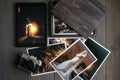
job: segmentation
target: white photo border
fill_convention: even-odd
[[[69,47],[65,50],[58,56],[51,61],[50,64],[53,68],[59,75],[63,80],[64,80],[64,79],[56,69],[52,64],[52,62],[53,62],[59,57],[63,54],[70,48],[73,46],[74,46],[75,43],[80,42],[82,43],[86,49],[90,52],[95,59],[95,61],[94,61],[82,71],[80,73],[84,72],[86,69],[97,61],[97,59],[93,54],[86,46],[85,43],[84,45],[83,43],[80,38],[79,39],[75,41],[72,45],[69,46],[71,47]],[[75,77],[71,80],[74,80],[76,77]],[[75,75],[77,76],[79,74]]]
[[[101,67],[104,63],[110,54],[112,52],[106,48],[102,45],[90,37],[88,38],[90,39],[97,44],[103,48],[107,51],[108,51],[108,54],[107,55],[102,62],[93,75],[90,80],[94,80],[93,79]],[[81,74],[79,74],[74,78],[78,77],[81,78],[79,75]],[[84,80],[84,79],[83,78],[83,80]]]
[[[60,39],[76,39],[76,40],[82,37],[48,37],[47,40],[47,46],[55,44],[59,44],[60,43],[56,43],[50,44],[49,41],[51,39],[59,38]],[[64,44],[66,45],[66,43]],[[61,41],[61,43],[62,43],[62,42]],[[64,42],[63,41],[63,43],[64,43]],[[66,47],[67,47],[68,46],[66,46]]]
[[[78,34],[76,33],[55,33],[55,23],[53,22],[55,22],[54,18],[55,20],[55,15],[52,14],[51,17],[52,17],[51,21],[52,20],[51,24],[52,22],[52,34],[56,36],[60,35],[64,35],[62,36],[67,35],[74,36],[78,36]]]
[[[34,75],[31,71],[31,75],[32,77],[37,76],[48,74],[56,73],[56,71],[50,71],[48,72],[41,73],[35,74]],[[35,49],[40,47],[32,47],[30,48],[25,49],[27,50],[27,54],[29,54],[29,50],[31,49]],[[57,43],[59,44],[48,45],[50,46],[59,45],[60,44],[64,44],[65,46],[65,50],[66,48],[66,47],[65,43]],[[52,67],[52,66],[51,65],[51,67]]]

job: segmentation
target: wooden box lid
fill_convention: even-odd
[[[96,0],[59,0],[55,6],[54,6],[52,10],[53,14],[64,22],[77,32],[79,34],[86,38],[88,38],[96,27],[97,27],[100,21],[103,17],[106,11],[106,8],[100,3]]]

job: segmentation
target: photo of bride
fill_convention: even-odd
[[[56,71],[63,80],[70,80],[74,79],[74,77],[78,74],[82,73],[85,69],[91,65],[96,62],[97,59],[96,58],[88,49],[79,39],[77,41],[70,46],[67,50],[63,51],[64,52],[60,54],[62,55],[60,55],[53,60],[51,61],[51,65]]]

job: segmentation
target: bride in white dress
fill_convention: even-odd
[[[80,59],[81,59],[87,56],[88,51],[86,50],[84,50],[84,51],[78,54],[76,54],[76,56],[70,60],[65,61],[57,65],[55,65],[55,66],[58,71],[62,76],[62,78],[63,76],[65,80],[71,80],[69,78],[71,74],[72,71],[76,69],[75,68],[80,64]]]

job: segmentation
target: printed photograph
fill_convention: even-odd
[[[64,33],[65,35],[65,33],[69,34],[68,33],[78,34],[74,32],[76,31],[73,30],[69,27],[63,22],[60,20],[55,16],[53,17],[54,23],[54,27],[56,35],[58,32],[58,34],[61,33],[59,34]]]
[[[85,70],[91,65],[96,62],[97,59],[87,48],[81,41],[79,38],[75,43],[71,44],[73,45],[71,46],[62,52],[61,55],[60,55],[54,59],[50,62],[51,65],[63,80],[71,80],[75,78],[75,76],[76,76],[80,73],[81,73]]]
[[[44,47],[34,48],[29,48],[27,49],[27,53],[31,56],[37,57],[36,58],[36,60],[40,62],[41,62],[41,63],[37,69],[38,70],[33,71],[33,73],[31,75],[33,76],[45,74],[55,72],[53,68],[51,67],[50,62],[56,57],[62,53],[65,49],[65,44],[64,43],[60,43],[60,44],[53,45]],[[34,64],[36,64],[35,61]]]
[[[57,18],[57,17],[53,15],[52,18],[52,24],[53,22],[52,27],[52,32],[53,36],[78,36],[78,34],[72,29],[62,21]]]
[[[66,45],[66,47],[68,47],[72,44],[78,39],[80,38],[63,38],[53,37],[49,37],[48,40],[48,45],[56,44],[61,43],[65,43]]]
[[[79,37],[83,37],[81,35],[76,32],[62,21],[56,17],[57,16],[52,15],[52,23],[51,21],[52,25],[52,30],[51,28],[52,32],[52,35],[55,36],[59,36],[66,37],[64,36],[75,37],[73,36]],[[91,34],[91,36],[96,36],[96,28]]]
[[[80,74],[79,73],[79,77],[83,78],[85,80],[93,80],[94,76],[95,76],[99,69],[105,61],[109,55],[110,53],[110,51],[104,47],[94,40],[90,38],[85,42],[85,43],[88,48],[90,49],[97,59],[97,61],[86,69],[85,71]]]
[[[47,36],[46,29],[47,31],[46,27],[47,28],[46,22],[47,24],[46,16],[47,12],[46,14],[46,3],[16,3],[15,6],[15,24],[16,40],[16,46],[25,46],[23,47],[29,46],[27,47],[32,46],[46,46],[47,42]]]

